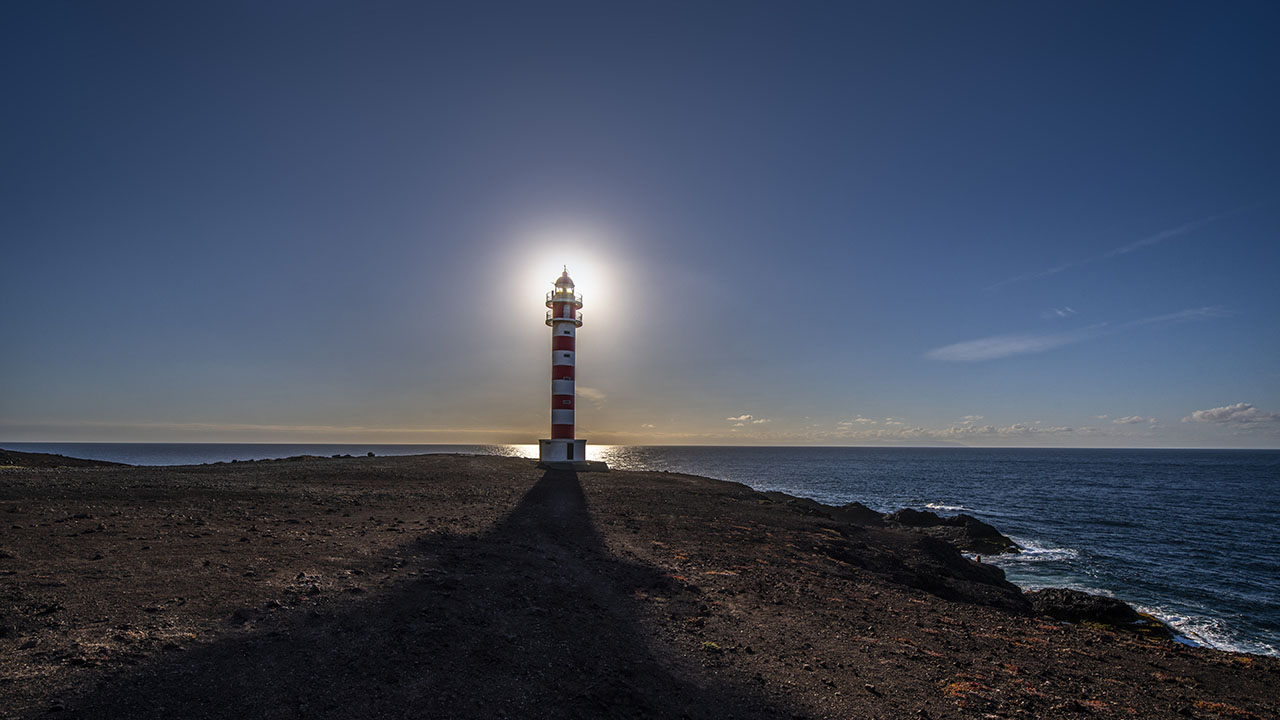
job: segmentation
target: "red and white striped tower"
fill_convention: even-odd
[[[582,317],[578,311],[583,305],[581,296],[575,293],[573,282],[566,269],[554,283],[554,290],[546,295],[546,305],[549,309],[546,316],[546,324],[552,328],[551,438],[540,440],[540,460],[545,463],[584,463],[586,441],[576,439],[574,422],[576,359],[576,329],[582,325]]]

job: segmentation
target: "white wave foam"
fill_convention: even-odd
[[[959,511],[968,511],[972,512],[972,509],[961,505],[952,505],[937,503],[926,503],[925,507],[930,510],[937,511],[948,511],[952,512]]]
[[[1280,656],[1280,647],[1258,640],[1241,639],[1222,619],[1187,613],[1172,612],[1159,607],[1151,607],[1135,605],[1135,609],[1154,616],[1169,625],[1179,637],[1177,639],[1192,645],[1204,646],[1226,651],[1250,653],[1273,656]]]
[[[1038,581],[1031,581],[1016,583],[1021,590],[1028,591],[1033,591],[1047,589],[1057,589],[1062,588],[1081,591],[1093,595],[1097,595],[1109,597],[1115,597],[1115,593],[1108,589],[1069,582],[1064,582],[1056,583],[1052,581],[1036,582]]]
[[[1079,551],[1072,548],[1051,546],[1032,539],[1016,536],[1009,536],[1017,545],[1022,548],[1022,552],[998,557],[1009,562],[1046,562],[1071,560],[1079,557]]]

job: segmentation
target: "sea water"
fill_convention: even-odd
[[[740,482],[761,490],[777,490],[831,504],[859,501],[881,512],[907,507],[948,514],[967,513],[993,524],[1023,548],[1023,553],[982,558],[1003,568],[1011,581],[1025,588],[1066,587],[1113,595],[1170,623],[1187,641],[1227,649],[1280,656],[1280,451],[1186,450],[596,446],[588,456],[620,469],[675,471]],[[183,464],[309,455],[391,455],[452,452],[534,457],[536,445],[337,445],[0,443],[0,447],[138,464]]]

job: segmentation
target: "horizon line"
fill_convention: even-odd
[[[782,444],[655,444],[633,443],[597,443],[591,447],[651,447],[714,448],[749,448],[772,449],[798,448],[833,449],[961,449],[984,450],[1002,449],[1021,450],[1231,450],[1280,451],[1280,446],[1058,446],[1022,445],[982,445],[948,444],[916,445],[894,444],[858,445]],[[0,450],[10,449],[6,445],[237,445],[386,446],[459,446],[468,447],[537,445],[536,440],[531,442],[448,443],[376,442],[314,442],[258,441],[229,442],[225,441],[104,441],[82,440],[32,441],[11,442],[0,440]]]

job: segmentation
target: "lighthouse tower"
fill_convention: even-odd
[[[539,440],[540,460],[544,465],[586,468],[586,440],[575,439],[575,392],[576,356],[575,345],[576,329],[582,325],[582,317],[578,311],[583,305],[581,296],[575,293],[573,282],[566,269],[554,283],[554,289],[546,295],[546,325],[552,328],[551,395],[551,438]]]

